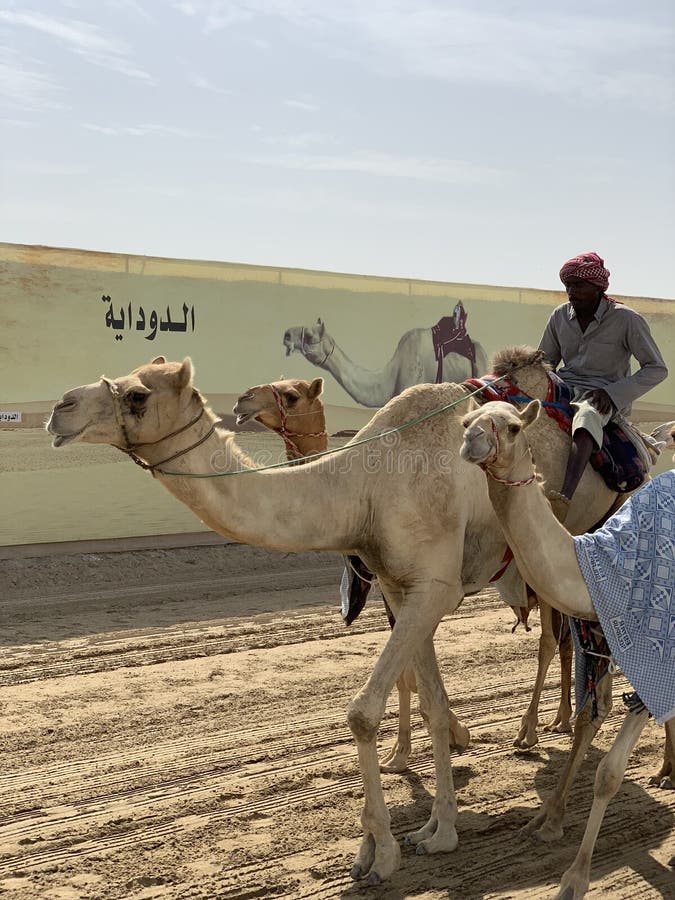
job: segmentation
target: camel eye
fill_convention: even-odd
[[[299,399],[299,396],[290,393],[285,395],[286,406],[289,407],[296,405]]]
[[[509,424],[508,429],[510,435],[514,436],[519,433],[520,429],[521,431],[520,425],[514,424]]]
[[[144,404],[147,399],[148,395],[147,393],[139,391],[130,391],[127,395],[127,399],[132,405],[137,406]]]

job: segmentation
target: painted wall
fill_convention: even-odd
[[[431,327],[461,301],[467,314],[467,333],[484,346],[488,354],[511,344],[537,344],[550,311],[565,298],[561,292],[380,278],[308,271],[0,244],[0,420],[0,440],[0,486],[5,514],[0,525],[0,545],[203,530],[204,526],[138,469],[110,448],[74,446],[58,452],[50,449],[48,436],[38,430],[53,402],[72,386],[123,373],[159,354],[178,360],[189,354],[195,363],[198,386],[220,414],[229,415],[235,397],[249,386],[283,377],[312,378],[323,372],[297,351],[287,357],[283,334],[294,326],[312,326],[320,316],[327,332],[357,368],[380,371],[388,365],[402,336],[411,329],[423,329],[422,344],[431,346]],[[670,368],[675,373],[675,300],[620,298],[646,316]],[[328,430],[361,427],[372,414],[325,372]],[[675,418],[675,405],[668,379],[634,407],[635,420],[657,422]],[[283,454],[274,435],[241,438],[268,454]]]

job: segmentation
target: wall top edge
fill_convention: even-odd
[[[456,295],[458,299],[497,299],[526,304],[558,304],[564,296],[563,291],[533,288],[454,282],[352,273],[207,260],[150,256],[112,252],[0,242],[0,262],[39,265],[151,276],[174,276],[229,281],[260,281],[288,286],[346,290],[356,292],[383,291],[415,297]],[[675,298],[657,298],[615,294],[610,292],[612,296],[638,309],[651,312],[666,311],[670,313],[669,304],[675,303]]]

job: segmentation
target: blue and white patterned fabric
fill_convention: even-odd
[[[655,719],[661,724],[675,715],[675,468],[656,477],[631,496],[621,508],[599,531],[574,538],[578,562],[613,657]]]

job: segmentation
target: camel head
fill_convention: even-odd
[[[192,384],[193,368],[191,360],[187,358],[181,363],[166,361],[164,357],[158,357],[148,364],[135,369],[129,374],[113,380],[102,377],[98,382],[74,388],[66,393],[54,407],[45,428],[53,437],[52,445],[56,448],[75,442],[100,444],[106,443],[121,447],[155,443],[175,429],[185,424],[198,408],[195,399],[203,404],[203,400]]]
[[[499,401],[490,402],[465,416],[462,423],[465,430],[459,456],[465,461],[502,470],[508,469],[530,449],[524,430],[537,419],[541,405],[537,399],[527,405],[521,412],[510,404]]]
[[[241,425],[254,418],[269,429],[277,430],[283,427],[281,405],[287,418],[302,416],[303,419],[321,415],[323,423],[323,404],[320,398],[323,388],[323,379],[319,377],[310,382],[303,380],[289,379],[251,387],[239,397],[233,409],[236,416],[236,424]]]
[[[528,346],[514,346],[496,352],[490,360],[489,368],[490,372],[498,376],[508,376],[510,381],[519,387],[524,394],[542,399],[546,399],[548,387],[548,373],[552,367],[545,361],[543,352]]]
[[[296,350],[302,353],[309,362],[315,365],[321,366],[332,352],[335,345],[333,340],[327,333],[322,319],[318,318],[315,324],[307,326],[293,326],[285,331],[283,340],[287,356]]]

